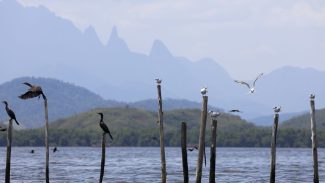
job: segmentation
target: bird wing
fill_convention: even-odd
[[[27,91],[27,92],[19,96],[19,98],[23,99],[27,99],[36,97],[40,95],[39,93],[30,91]]]
[[[251,88],[249,84],[243,81],[235,80],[234,79],[235,82],[241,84],[245,85],[250,89]]]
[[[100,122],[100,125],[104,132],[109,134],[110,137],[113,141],[113,138],[108,127],[107,126],[103,121],[101,124]]]
[[[260,74],[259,74],[253,83],[253,87],[255,87],[255,84],[257,80],[263,76],[263,73],[262,73]]]
[[[22,83],[23,84],[28,85],[26,86],[32,87],[32,85],[30,83],[26,82]]]

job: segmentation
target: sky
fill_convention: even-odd
[[[192,0],[83,0],[18,0],[25,6],[44,6],[60,17],[70,20],[74,25],[82,31],[91,26],[95,29],[102,43],[106,44],[113,27],[117,27],[119,34],[126,42],[132,51],[148,54],[155,39],[160,39],[174,55],[188,58],[194,61],[204,58],[211,58],[225,68],[233,78],[251,79],[261,72],[268,73],[278,68],[289,65],[300,67],[310,67],[325,71],[325,0],[206,0],[202,1]]]

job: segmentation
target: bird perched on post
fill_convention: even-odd
[[[209,111],[211,118],[215,118],[214,119],[221,115],[221,113],[209,110],[211,111]]]
[[[310,94],[310,99],[313,100],[315,99],[315,94]]]
[[[15,121],[18,126],[19,124],[19,123],[16,119],[15,113],[8,107],[8,103],[5,101],[2,102],[5,104],[5,108],[7,113],[10,118],[11,121],[11,119]]]
[[[254,81],[252,86],[246,82],[237,80],[233,80],[237,83],[242,84],[248,87],[249,88],[249,92],[252,93],[256,92],[255,91],[255,85],[257,80],[263,76],[263,73],[261,73],[261,75],[260,73]]]
[[[33,85],[27,82],[23,82],[25,83],[21,83],[24,84],[30,87],[27,92],[19,96],[19,98],[24,99],[28,99],[36,97],[40,98],[41,94],[43,98],[45,101],[46,97],[43,92],[41,87],[36,85]]]
[[[104,132],[105,133],[103,134],[108,133],[111,139],[113,140],[113,138],[110,132],[108,127],[107,126],[103,121],[103,113],[96,113],[99,114],[101,117],[100,122],[100,126]]]
[[[161,79],[157,78],[155,79],[157,84],[160,85],[162,81]]]
[[[204,97],[206,95],[208,91],[207,92],[207,87],[203,87],[201,90],[201,93]]]
[[[277,107],[279,106],[273,108],[275,113],[279,113],[281,110],[281,106]]]

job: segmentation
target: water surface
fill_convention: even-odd
[[[110,147],[106,149],[106,165],[105,169],[104,182],[129,183],[137,183],[160,182],[160,151],[159,147]],[[216,177],[217,182],[269,182],[270,155],[270,148],[217,148]],[[50,182],[56,182],[60,183],[69,182],[98,182],[100,168],[101,152],[101,148],[97,147],[58,147],[59,151],[55,153],[50,152]],[[311,149],[295,148],[277,148],[276,182],[281,182],[285,183],[292,182],[313,182],[313,169]],[[40,147],[12,147],[12,154],[11,177],[12,182],[27,183],[33,183],[44,182],[45,154],[44,148]],[[167,172],[167,182],[182,182],[183,178],[182,169],[181,148],[166,148]],[[190,182],[194,182],[195,178],[195,171],[197,156],[197,151],[188,152],[189,169],[190,173]],[[325,182],[325,149],[318,149],[319,163],[319,170],[320,180]],[[6,149],[5,147],[0,147],[0,182],[4,181]],[[207,166],[203,168],[203,182],[208,182],[209,164],[209,150],[207,147]],[[29,153],[31,149],[35,150],[34,154]]]

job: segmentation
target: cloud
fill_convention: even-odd
[[[270,25],[283,26],[288,25],[293,26],[291,25],[300,26],[315,26],[324,27],[325,25],[325,8],[324,6],[316,7],[318,8],[314,7],[309,3],[305,2],[300,2],[293,4],[292,7],[286,9],[286,8],[279,7],[275,8],[272,9],[270,14],[268,17],[268,22]]]

